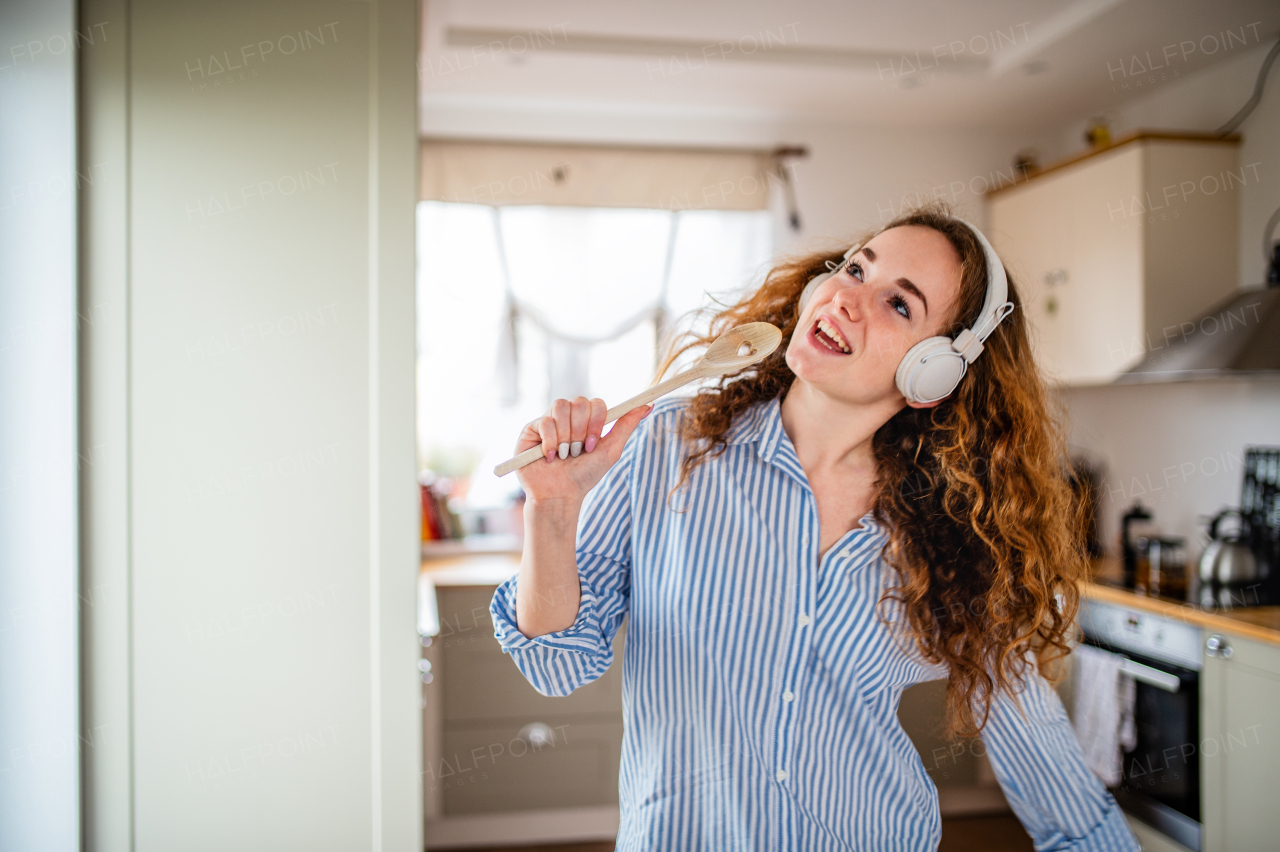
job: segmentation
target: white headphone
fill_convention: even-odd
[[[983,343],[996,327],[1015,307],[1007,300],[1007,277],[1003,266],[989,242],[977,228],[967,221],[957,220],[969,228],[982,246],[988,273],[986,298],[973,329],[965,328],[953,339],[943,336],[926,338],[913,346],[905,355],[896,369],[895,383],[906,399],[912,402],[923,403],[944,399],[952,393],[967,371],[967,367],[984,349]],[[798,312],[802,312],[813,291],[842,267],[837,264],[831,271],[818,275],[807,283],[800,296]],[[862,245],[854,245],[843,255],[846,262]]]

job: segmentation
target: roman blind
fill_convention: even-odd
[[[420,200],[494,205],[543,205],[681,210],[767,210],[772,188],[784,179],[777,152],[763,150],[602,146],[426,139],[421,142]]]

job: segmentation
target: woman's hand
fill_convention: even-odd
[[[615,422],[607,436],[601,437],[607,409],[603,400],[578,397],[573,400],[557,399],[546,415],[526,425],[519,438],[516,449],[518,454],[540,444],[545,458],[518,469],[517,474],[528,499],[532,501],[563,501],[567,503],[579,503],[619,458],[626,442],[636,427],[652,410],[652,405],[642,406],[629,412]]]

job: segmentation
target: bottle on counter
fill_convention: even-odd
[[[1131,582],[1125,582],[1136,591],[1143,594],[1147,594],[1151,584],[1150,575],[1150,546],[1153,538],[1143,535],[1134,536],[1132,547],[1134,551],[1135,566]]]

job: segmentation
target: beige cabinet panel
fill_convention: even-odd
[[[445,816],[617,804],[620,760],[623,725],[621,718],[611,722],[545,721],[533,714],[520,720],[460,728],[446,728],[441,757],[435,766],[426,769],[423,785],[442,795]],[[531,741],[520,733],[531,723],[551,732],[548,739]]]
[[[443,714],[446,724],[460,720],[493,719],[509,718],[517,712],[537,712],[559,716],[574,715],[611,715],[621,719],[621,645],[624,632],[620,631],[615,640],[615,662],[601,678],[576,690],[566,697],[550,697],[539,694],[519,671],[513,659],[506,654],[464,662],[461,655],[445,654],[441,669],[444,704]]]
[[[1189,328],[1186,323],[1234,291],[1237,274],[1238,189],[1252,173],[1238,165],[1236,144],[1200,140],[1140,138],[1052,170],[990,196],[989,218],[992,242],[1011,272],[1022,300],[1037,363],[1047,379],[1067,385],[1105,383]]]
[[[536,810],[616,806],[623,729],[621,674],[626,622],[614,638],[614,663],[604,675],[564,697],[548,697],[538,693],[496,641],[489,606],[497,586],[446,586],[437,588],[440,629],[427,650],[433,677],[424,687],[425,706],[434,709],[434,725],[426,734],[423,784],[429,818],[438,820],[482,814],[495,814]]]
[[[1012,191],[991,208],[991,239],[1007,268],[1022,299],[1022,308],[1028,323],[1032,347],[1038,365],[1047,376],[1056,377],[1062,373],[1060,332],[1062,323],[1056,323],[1058,279],[1067,262],[1071,242],[1067,234],[1070,183],[1061,177],[1050,176]]]
[[[1240,637],[1226,637],[1232,652],[1230,658],[1206,657],[1202,683],[1203,697],[1201,757],[1203,762],[1204,846],[1208,852],[1249,852],[1276,849],[1280,831],[1277,827],[1276,794],[1280,787],[1280,649]]]
[[[550,697],[539,694],[518,669],[512,657],[504,652],[496,640],[488,607],[496,588],[492,586],[445,587],[438,590],[441,631],[432,641],[441,659],[434,683],[440,684],[445,725],[460,721],[493,720],[514,718],[526,714],[562,717],[578,715],[622,718],[621,687],[622,656],[625,637],[625,621],[614,640],[614,663],[603,676],[563,697]]]
[[[1069,382],[1103,381],[1131,366],[1141,354],[1125,347],[1142,334],[1143,287],[1142,230],[1115,214],[1121,200],[1141,191],[1142,148],[1129,146],[1091,160],[1088,168],[1069,175],[1069,231],[1072,247],[1065,265],[1065,279],[1058,287],[1064,303],[1057,340],[1063,362],[1063,379]]]

